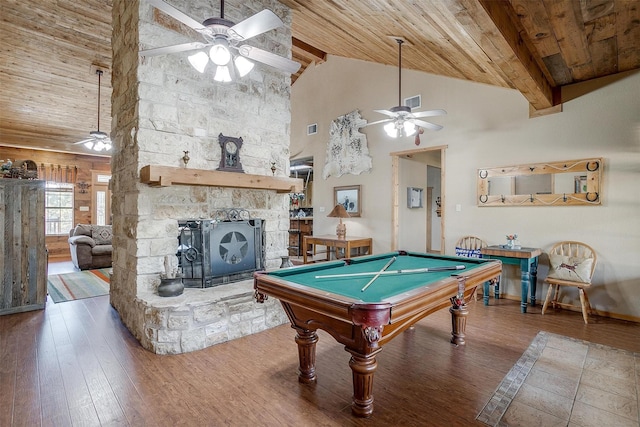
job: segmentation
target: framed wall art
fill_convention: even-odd
[[[355,185],[353,186],[348,186],[334,187],[334,205],[340,204],[344,206],[344,207],[351,217],[361,217],[361,185]]]
[[[414,187],[407,187],[407,208],[423,208],[423,189]]]

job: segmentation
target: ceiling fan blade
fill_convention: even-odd
[[[78,145],[83,144],[94,141],[96,139],[92,138],[88,138],[77,142],[74,142],[73,145]]]
[[[279,27],[283,25],[282,20],[270,10],[266,9],[244,20],[228,29],[228,33],[231,38],[238,40],[245,40]]]
[[[408,120],[414,123],[414,124],[423,128],[424,128],[436,131],[441,129],[444,127],[443,126],[430,123],[422,120],[414,119],[412,119]]]
[[[192,50],[201,49],[211,45],[200,42],[193,42],[191,43],[187,43],[176,45],[164,47],[149,49],[140,51],[140,55],[145,57],[162,55]]]
[[[377,112],[394,118],[398,116],[398,114],[394,112],[387,110],[374,110],[374,112]]]
[[[187,15],[165,2],[161,0],[148,0],[149,3],[155,7],[160,10],[191,28],[199,32],[205,30],[204,26]]]
[[[238,48],[238,52],[243,56],[256,61],[263,63],[288,73],[293,74],[297,72],[302,64],[289,59],[264,50],[247,45],[243,45]]]
[[[439,109],[435,109],[437,110],[431,110],[413,113],[411,113],[412,117],[416,118],[427,117],[438,116],[447,114],[445,110]]]
[[[377,120],[379,121],[370,122],[364,125],[363,127],[369,126],[371,125],[375,125],[377,124],[390,122],[396,120],[393,118],[386,118],[388,119]]]

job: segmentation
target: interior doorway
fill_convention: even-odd
[[[404,249],[424,251],[434,253],[445,253],[445,234],[444,230],[445,220],[445,155],[447,146],[439,146],[389,153],[392,157],[392,231],[391,236],[392,250]],[[406,187],[413,186],[417,175],[419,179],[424,178],[420,185],[424,188],[425,203],[421,212],[409,208],[404,198],[407,193]],[[407,171],[419,171],[418,175]],[[416,217],[422,218],[418,223]]]
[[[110,225],[112,217],[111,212],[111,193],[109,186],[111,174],[103,172],[92,171],[92,214],[93,212],[92,224],[99,225]]]

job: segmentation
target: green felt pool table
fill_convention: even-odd
[[[448,305],[452,316],[452,343],[460,345],[464,344],[467,311],[465,301],[484,282],[496,279],[501,274],[501,261],[487,260],[398,251],[382,254],[302,266],[268,272],[257,272],[254,277],[254,285],[257,302],[262,302],[269,296],[279,299],[297,334],[296,339],[299,355],[299,382],[306,383],[316,382],[315,361],[315,348],[318,339],[316,329],[323,329],[341,343],[352,356],[349,364],[352,370],[354,392],[351,412],[358,416],[369,417],[373,410],[373,378],[377,364],[375,357],[383,345],[424,317]]]

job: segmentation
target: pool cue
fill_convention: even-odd
[[[363,276],[367,276],[379,274],[380,275],[403,274],[423,273],[444,271],[453,270],[462,270],[466,268],[464,265],[458,265],[456,266],[444,267],[422,268],[418,269],[396,270],[377,272],[348,273],[343,274],[329,275],[319,275],[315,276],[316,279],[335,278],[342,278]]]
[[[397,259],[394,255],[389,261],[369,282],[361,289],[361,292],[364,292],[380,275],[381,274]]]

